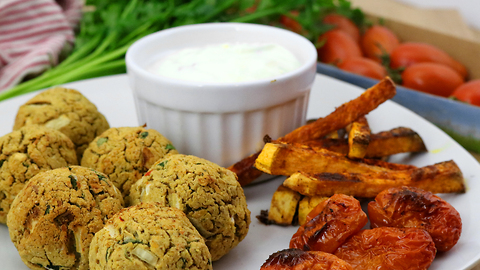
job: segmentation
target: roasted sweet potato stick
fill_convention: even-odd
[[[427,150],[425,145],[421,137],[416,132],[409,128],[403,127],[399,127],[388,131],[372,134],[369,145],[367,151],[366,157],[382,157],[391,155],[399,153],[416,152],[426,152]]]
[[[338,107],[335,111],[323,118],[321,118],[310,124],[298,128],[288,134],[281,139],[282,141],[291,142],[301,142],[319,138],[324,136],[331,132],[345,127],[350,123],[365,115],[387,100],[393,97],[396,93],[395,85],[390,78],[387,77],[364,92],[358,97]]]
[[[292,225],[293,220],[296,213],[298,204],[302,197],[299,193],[288,188],[282,185],[280,185],[274,193],[271,201],[270,208],[268,214],[268,221],[280,225]]]
[[[394,170],[406,170],[418,168],[416,166],[412,165],[396,163],[393,163],[381,160],[375,159],[361,159],[360,162],[364,164],[381,167],[385,169]]]
[[[349,148],[348,155],[349,158],[364,158],[366,154],[368,146],[369,146],[371,130],[370,129],[366,118],[363,116],[351,123],[351,128],[348,135],[348,144]]]
[[[384,157],[400,153],[408,153],[423,152],[427,151],[426,147],[421,137],[414,131],[409,128],[399,127],[391,130],[378,133],[374,133],[370,135],[370,140],[365,157],[368,158],[377,158]],[[324,148],[331,151],[347,155],[349,148],[347,139],[328,139],[320,139],[304,142],[301,144],[314,148]]]
[[[306,196],[329,196],[340,193],[357,197],[368,198],[372,198],[385,189],[393,187],[408,186],[414,186],[435,193],[465,193],[465,187],[462,173],[456,164],[452,160],[432,165],[408,170],[372,173],[353,173],[349,172],[329,173],[318,173],[312,174],[301,172],[296,173],[292,175],[284,181],[283,185]]]
[[[269,174],[276,175],[284,175],[288,176],[299,171],[310,173],[318,173],[322,172],[335,173],[351,172],[352,173],[370,173],[410,169],[415,167],[411,165],[406,165],[374,160],[352,160],[341,154],[320,148],[316,149],[299,144],[271,143],[267,143],[256,160],[255,167],[260,170]]]
[[[393,97],[396,92],[394,82],[387,77],[374,86],[368,89],[357,98],[344,104],[329,115],[323,118],[320,118],[311,123],[296,129],[281,139],[288,142],[301,142],[319,138],[343,128],[348,124],[369,112],[385,101]],[[243,187],[250,183],[261,175],[259,171],[255,169],[254,164],[255,159],[253,157],[260,153],[256,153],[230,166],[229,169],[237,173],[238,180]]]
[[[339,134],[337,130],[335,131],[333,131],[326,135],[325,134],[325,138],[335,139],[339,139]]]
[[[384,157],[400,153],[419,152],[423,152],[427,151],[426,147],[421,137],[416,132],[409,128],[403,127],[399,127],[391,130],[370,134],[370,140],[365,157],[368,158],[377,158]],[[229,169],[237,173],[239,182],[243,186],[248,184],[260,176],[262,172],[253,167],[256,158],[260,153],[256,153],[229,167]],[[301,143],[314,149],[323,148],[345,155],[347,155],[349,148],[347,139],[318,139]],[[399,168],[403,170],[408,168]],[[363,162],[369,162],[364,160]]]
[[[255,162],[256,159],[260,153],[261,152],[258,152],[245,158],[238,162],[228,167],[228,169],[236,173],[238,178],[238,180],[241,186],[244,186],[250,183],[262,175],[262,172],[257,169],[253,166]]]

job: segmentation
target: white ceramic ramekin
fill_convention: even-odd
[[[239,23],[209,23],[177,27],[155,33],[138,40],[127,50],[126,63],[131,86],[133,90],[139,123],[146,123],[149,128],[156,129],[170,140],[180,153],[189,154],[204,158],[223,166],[228,166],[261,149],[263,137],[267,134],[274,139],[284,135],[305,122],[309,93],[315,77],[317,55],[313,44],[303,37],[290,31],[269,26]],[[237,83],[201,83],[172,79],[151,73],[145,69],[165,53],[189,47],[198,47],[222,43],[276,43],[291,51],[301,62],[300,68],[271,79]]]

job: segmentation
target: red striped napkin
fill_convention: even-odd
[[[83,0],[0,0],[0,91],[10,88],[17,84],[28,75],[36,75],[57,64],[60,53],[71,50],[74,40],[74,34],[73,30],[80,20]]]

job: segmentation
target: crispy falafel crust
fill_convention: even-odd
[[[7,215],[11,205],[15,197],[24,186],[26,182],[38,173],[53,169],[70,165],[77,165],[77,159],[74,145],[68,137],[59,131],[41,126],[33,125],[29,125],[0,137],[0,223],[6,223]]]
[[[119,128],[111,128],[104,132],[89,144],[83,155],[81,162],[82,166],[89,167],[106,174],[124,196],[128,195],[131,185],[143,176],[156,161],[168,154],[178,154],[178,152],[173,146],[171,142],[156,130],[139,127],[121,127]]]
[[[133,205],[143,202],[158,202],[162,205],[181,209],[204,238],[212,256],[213,261],[218,260],[236,246],[247,234],[250,222],[250,212],[247,207],[245,195],[234,173],[214,163],[198,157],[178,154],[169,156],[158,161],[152,167],[145,175],[132,186],[128,200]]]
[[[78,166],[72,166],[52,170],[38,174],[32,178],[20,192],[12,203],[11,209],[7,217],[10,237],[18,251],[23,262],[31,269],[88,269],[88,254],[91,241],[95,233],[102,229],[107,219],[123,208],[123,198],[117,188],[110,182],[106,176],[91,169]]]
[[[78,91],[61,87],[55,87],[40,93],[28,101],[20,107],[17,113],[13,129],[16,130],[24,126],[32,124],[44,125],[51,128],[57,129],[69,137],[75,145],[77,152],[77,157],[80,162],[82,154],[92,140],[110,127],[103,115],[97,109],[97,107]]]
[[[90,247],[89,261],[91,270],[116,269],[196,269],[212,269],[211,256],[203,238],[193,226],[182,211],[174,208],[164,207],[157,203],[142,203],[122,210],[109,220],[104,228],[95,234]]]

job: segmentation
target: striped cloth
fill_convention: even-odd
[[[83,3],[81,0],[0,0],[0,91],[10,88],[22,81],[27,75],[36,75],[57,64],[60,56],[72,49],[74,40],[74,29],[80,20]]]

